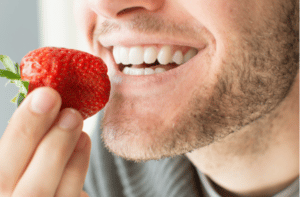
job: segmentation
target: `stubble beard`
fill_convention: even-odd
[[[104,120],[102,137],[107,148],[116,154],[129,160],[140,161],[154,160],[181,155],[194,150],[208,145],[220,140],[261,118],[276,108],[280,102],[282,102],[289,92],[293,84],[295,77],[298,73],[299,51],[298,2],[296,6],[282,7],[281,13],[280,17],[266,18],[260,27],[252,30],[248,27],[244,27],[242,37],[237,41],[231,42],[230,49],[222,62],[215,86],[196,90],[187,106],[186,110],[174,118],[172,126],[161,131],[157,130],[147,131],[148,133],[152,133],[155,138],[153,142],[146,144],[142,144],[132,139],[132,143],[128,140],[122,140],[123,138],[130,139],[128,136],[138,135],[141,128],[136,127],[136,125],[131,124],[129,119],[119,123],[112,125]],[[210,97],[206,98],[200,95],[206,95],[205,91],[213,89]]]

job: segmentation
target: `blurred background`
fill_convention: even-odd
[[[71,48],[77,49],[88,52],[88,49],[76,27],[73,15],[73,0],[30,0],[26,1],[22,0],[0,0],[0,53],[9,56],[15,62],[19,63],[24,55],[37,48],[45,46],[51,46]],[[10,118],[16,109],[16,105],[9,101],[18,93],[18,88],[13,84],[8,84],[5,86],[8,80],[4,78],[0,78],[0,137],[1,137],[7,125]],[[93,116],[85,121],[83,130],[90,134],[89,130],[97,117]],[[0,68],[4,70],[4,67],[0,61]]]

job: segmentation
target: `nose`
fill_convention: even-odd
[[[163,6],[164,2],[164,0],[88,0],[90,8],[91,9],[97,14],[100,15],[104,16],[106,18],[117,18],[124,14],[126,14],[134,12],[138,10],[140,10],[155,11],[159,9]]]

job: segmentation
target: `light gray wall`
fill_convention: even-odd
[[[38,26],[37,1],[33,0],[0,0],[0,54],[8,55],[10,57],[16,62],[20,63],[21,58],[29,52],[39,47]],[[18,93],[18,88],[16,88],[14,84],[9,84],[5,87],[7,80],[3,78],[0,78],[0,135],[1,137],[6,127],[9,120],[17,106],[9,101]],[[4,67],[0,62],[0,68],[3,69]]]

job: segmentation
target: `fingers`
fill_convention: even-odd
[[[58,196],[80,196],[85,197],[89,195],[81,191],[83,186],[88,167],[91,144],[90,140],[87,134],[81,132],[83,124],[83,120],[78,111],[70,109],[64,109],[60,114],[61,99],[58,93],[54,90],[50,88],[39,88],[27,96],[27,97],[14,114],[0,142],[0,190],[1,196],[54,196],[56,192]]]
[[[88,168],[91,146],[91,142],[89,137],[86,133],[82,132],[80,138],[70,159],[65,169],[60,183],[55,196],[59,197],[70,196],[74,197],[87,196],[86,194],[81,194],[85,179]]]
[[[47,135],[43,138],[36,151],[30,163],[25,172],[18,183],[14,191],[13,196],[41,196],[45,197],[49,196],[53,197],[58,186],[63,173],[65,167],[75,147],[81,133],[83,125],[83,119],[79,112],[72,109],[64,109],[61,113],[59,117],[59,121],[53,126]]]
[[[84,191],[82,191],[80,197],[89,197],[89,195]]]
[[[1,139],[0,148],[0,193],[11,193],[21,175],[25,169],[35,150],[37,145],[50,128],[56,118],[61,106],[61,98],[57,92],[50,88],[39,88],[28,95],[28,96],[22,103],[13,115],[7,128]]]

